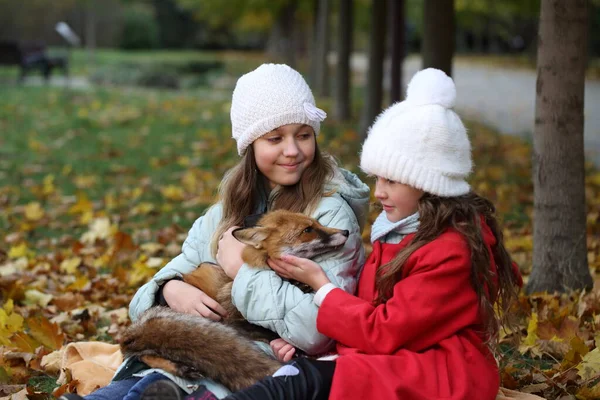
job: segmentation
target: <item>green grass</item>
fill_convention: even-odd
[[[135,200],[136,204],[147,202],[159,204],[165,201],[160,191],[161,187],[178,183],[185,168],[184,158],[195,156],[189,147],[204,140],[220,142],[222,148],[231,153],[233,149],[229,133],[224,130],[228,119],[222,104],[196,97],[154,92],[125,94],[121,91],[101,89],[89,92],[66,92],[56,89],[32,88],[6,89],[0,109],[0,125],[4,133],[0,139],[1,154],[0,169],[0,188],[9,195],[8,207],[39,200],[49,208],[59,206],[65,197],[84,193],[92,200],[101,200],[109,192],[119,197],[139,187],[142,192]],[[193,164],[213,174],[219,174],[232,163],[226,160],[218,163],[213,157],[214,152],[207,151],[194,158]],[[61,193],[57,196],[42,196],[35,190],[47,177],[53,177],[55,186]],[[176,212],[171,215],[163,213],[149,217],[165,223],[165,219],[182,217]],[[9,229],[4,220],[0,225],[1,230]],[[207,131],[215,136],[206,138]]]
[[[255,52],[226,52],[183,50],[137,51],[124,51],[113,49],[98,49],[92,54],[84,49],[76,49],[69,51],[63,48],[54,48],[49,50],[49,54],[54,55],[66,56],[69,60],[69,70],[71,76],[91,76],[96,73],[126,66],[145,69],[157,66],[167,69],[171,69],[197,63],[221,62],[225,65],[226,73],[237,76],[259,65],[264,59],[264,54]],[[9,82],[18,78],[19,68],[15,66],[0,66],[0,77],[1,81]],[[54,71],[53,74],[61,74],[61,71]],[[40,74],[36,70],[33,74]]]

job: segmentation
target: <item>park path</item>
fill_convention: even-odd
[[[454,63],[453,77],[457,88],[457,100],[456,109],[462,116],[480,121],[494,128],[503,134],[516,135],[530,140],[534,128],[536,71],[520,69],[509,69],[485,65],[469,64],[459,61]],[[585,88],[585,117],[584,140],[587,160],[600,167],[600,81],[587,80]],[[403,74],[404,85],[421,67],[421,57],[408,57],[404,63]],[[355,72],[366,71],[368,62],[364,54],[355,54],[352,58],[352,67]],[[389,81],[383,84],[389,88]]]

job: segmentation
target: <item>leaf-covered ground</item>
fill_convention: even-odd
[[[126,307],[136,289],[178,252],[189,227],[213,200],[221,176],[237,159],[234,142],[230,137],[229,98],[236,75],[225,72],[202,91],[170,92],[117,88],[79,92],[40,87],[3,87],[0,102],[0,260],[0,397],[26,387],[42,399],[56,388],[57,369],[43,357],[71,341],[96,340],[111,342],[118,340],[119,331],[128,323]],[[522,296],[514,311],[520,316],[522,342],[515,346],[510,334],[502,339],[502,385],[552,398],[600,399],[600,174],[589,167],[586,180],[589,262],[597,285],[591,294]],[[526,277],[531,269],[532,234],[531,223],[532,197],[530,145],[515,138],[501,136],[481,125],[470,123],[476,169],[471,181],[474,189],[495,201],[504,224],[507,245]],[[328,120],[319,139],[321,147],[333,153],[344,166],[357,172],[358,134],[352,127],[358,124],[340,125]],[[58,388],[58,393],[69,389],[68,384]],[[364,243],[369,248],[367,230]]]

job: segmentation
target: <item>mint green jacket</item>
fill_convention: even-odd
[[[310,355],[322,354],[331,348],[333,341],[317,331],[316,322],[318,309],[313,300],[314,293],[303,293],[299,288],[282,279],[273,270],[253,269],[244,264],[240,269],[234,281],[232,292],[233,303],[248,321],[274,331],[283,339]],[[359,271],[365,260],[364,249],[362,245],[361,232],[367,215],[369,198],[369,187],[353,174],[339,167],[334,178],[325,186],[325,192],[334,194],[323,197],[312,216],[325,226],[349,231],[350,235],[343,248],[334,254],[314,259],[323,269],[333,284],[351,293],[355,291]],[[206,214],[195,221],[182,247],[182,253],[167,264],[147,283],[140,288],[131,302],[129,312],[132,320],[137,319],[140,314],[155,305],[155,296],[160,286],[171,279],[192,271],[202,262],[216,262],[211,254],[210,245],[213,235],[221,219],[222,207],[219,203],[209,209]]]
[[[310,354],[319,354],[328,350],[331,341],[316,330],[316,318],[318,309],[312,300],[313,293],[305,293],[270,270],[253,269],[244,264],[235,278],[232,293],[233,303],[249,322],[265,327],[277,333],[288,342]],[[369,188],[355,175],[339,168],[338,179],[328,184],[326,190],[334,189],[336,193],[322,199],[312,216],[325,226],[348,230],[350,234],[345,246],[335,254],[315,259],[336,286],[353,293],[356,287],[357,274],[364,261],[364,250],[362,245],[361,232],[367,212],[369,197]],[[147,283],[140,288],[131,302],[129,311],[131,319],[135,320],[142,312],[155,305],[155,297],[159,287],[168,280],[192,271],[202,262],[216,262],[211,254],[210,245],[213,235],[221,219],[222,209],[221,204],[216,204],[194,223],[182,247],[182,253],[167,264]]]

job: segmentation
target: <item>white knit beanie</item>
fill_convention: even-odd
[[[251,144],[258,138],[283,125],[296,123],[310,125],[317,135],[320,130],[320,122],[326,118],[326,113],[315,106],[315,100],[311,91],[305,80],[298,72],[286,65],[280,64],[263,64],[255,70],[248,73],[239,78],[233,93],[231,108],[232,136],[237,142],[238,154],[243,155],[247,148]]]
[[[440,70],[429,68],[416,73],[408,85],[406,100],[393,105],[379,115],[370,129],[362,149],[360,167],[366,173],[382,177],[405,184],[442,197],[460,196],[469,192],[470,188],[466,180],[472,168],[470,143],[465,128],[458,115],[452,110],[456,97],[456,90],[453,80]]]

